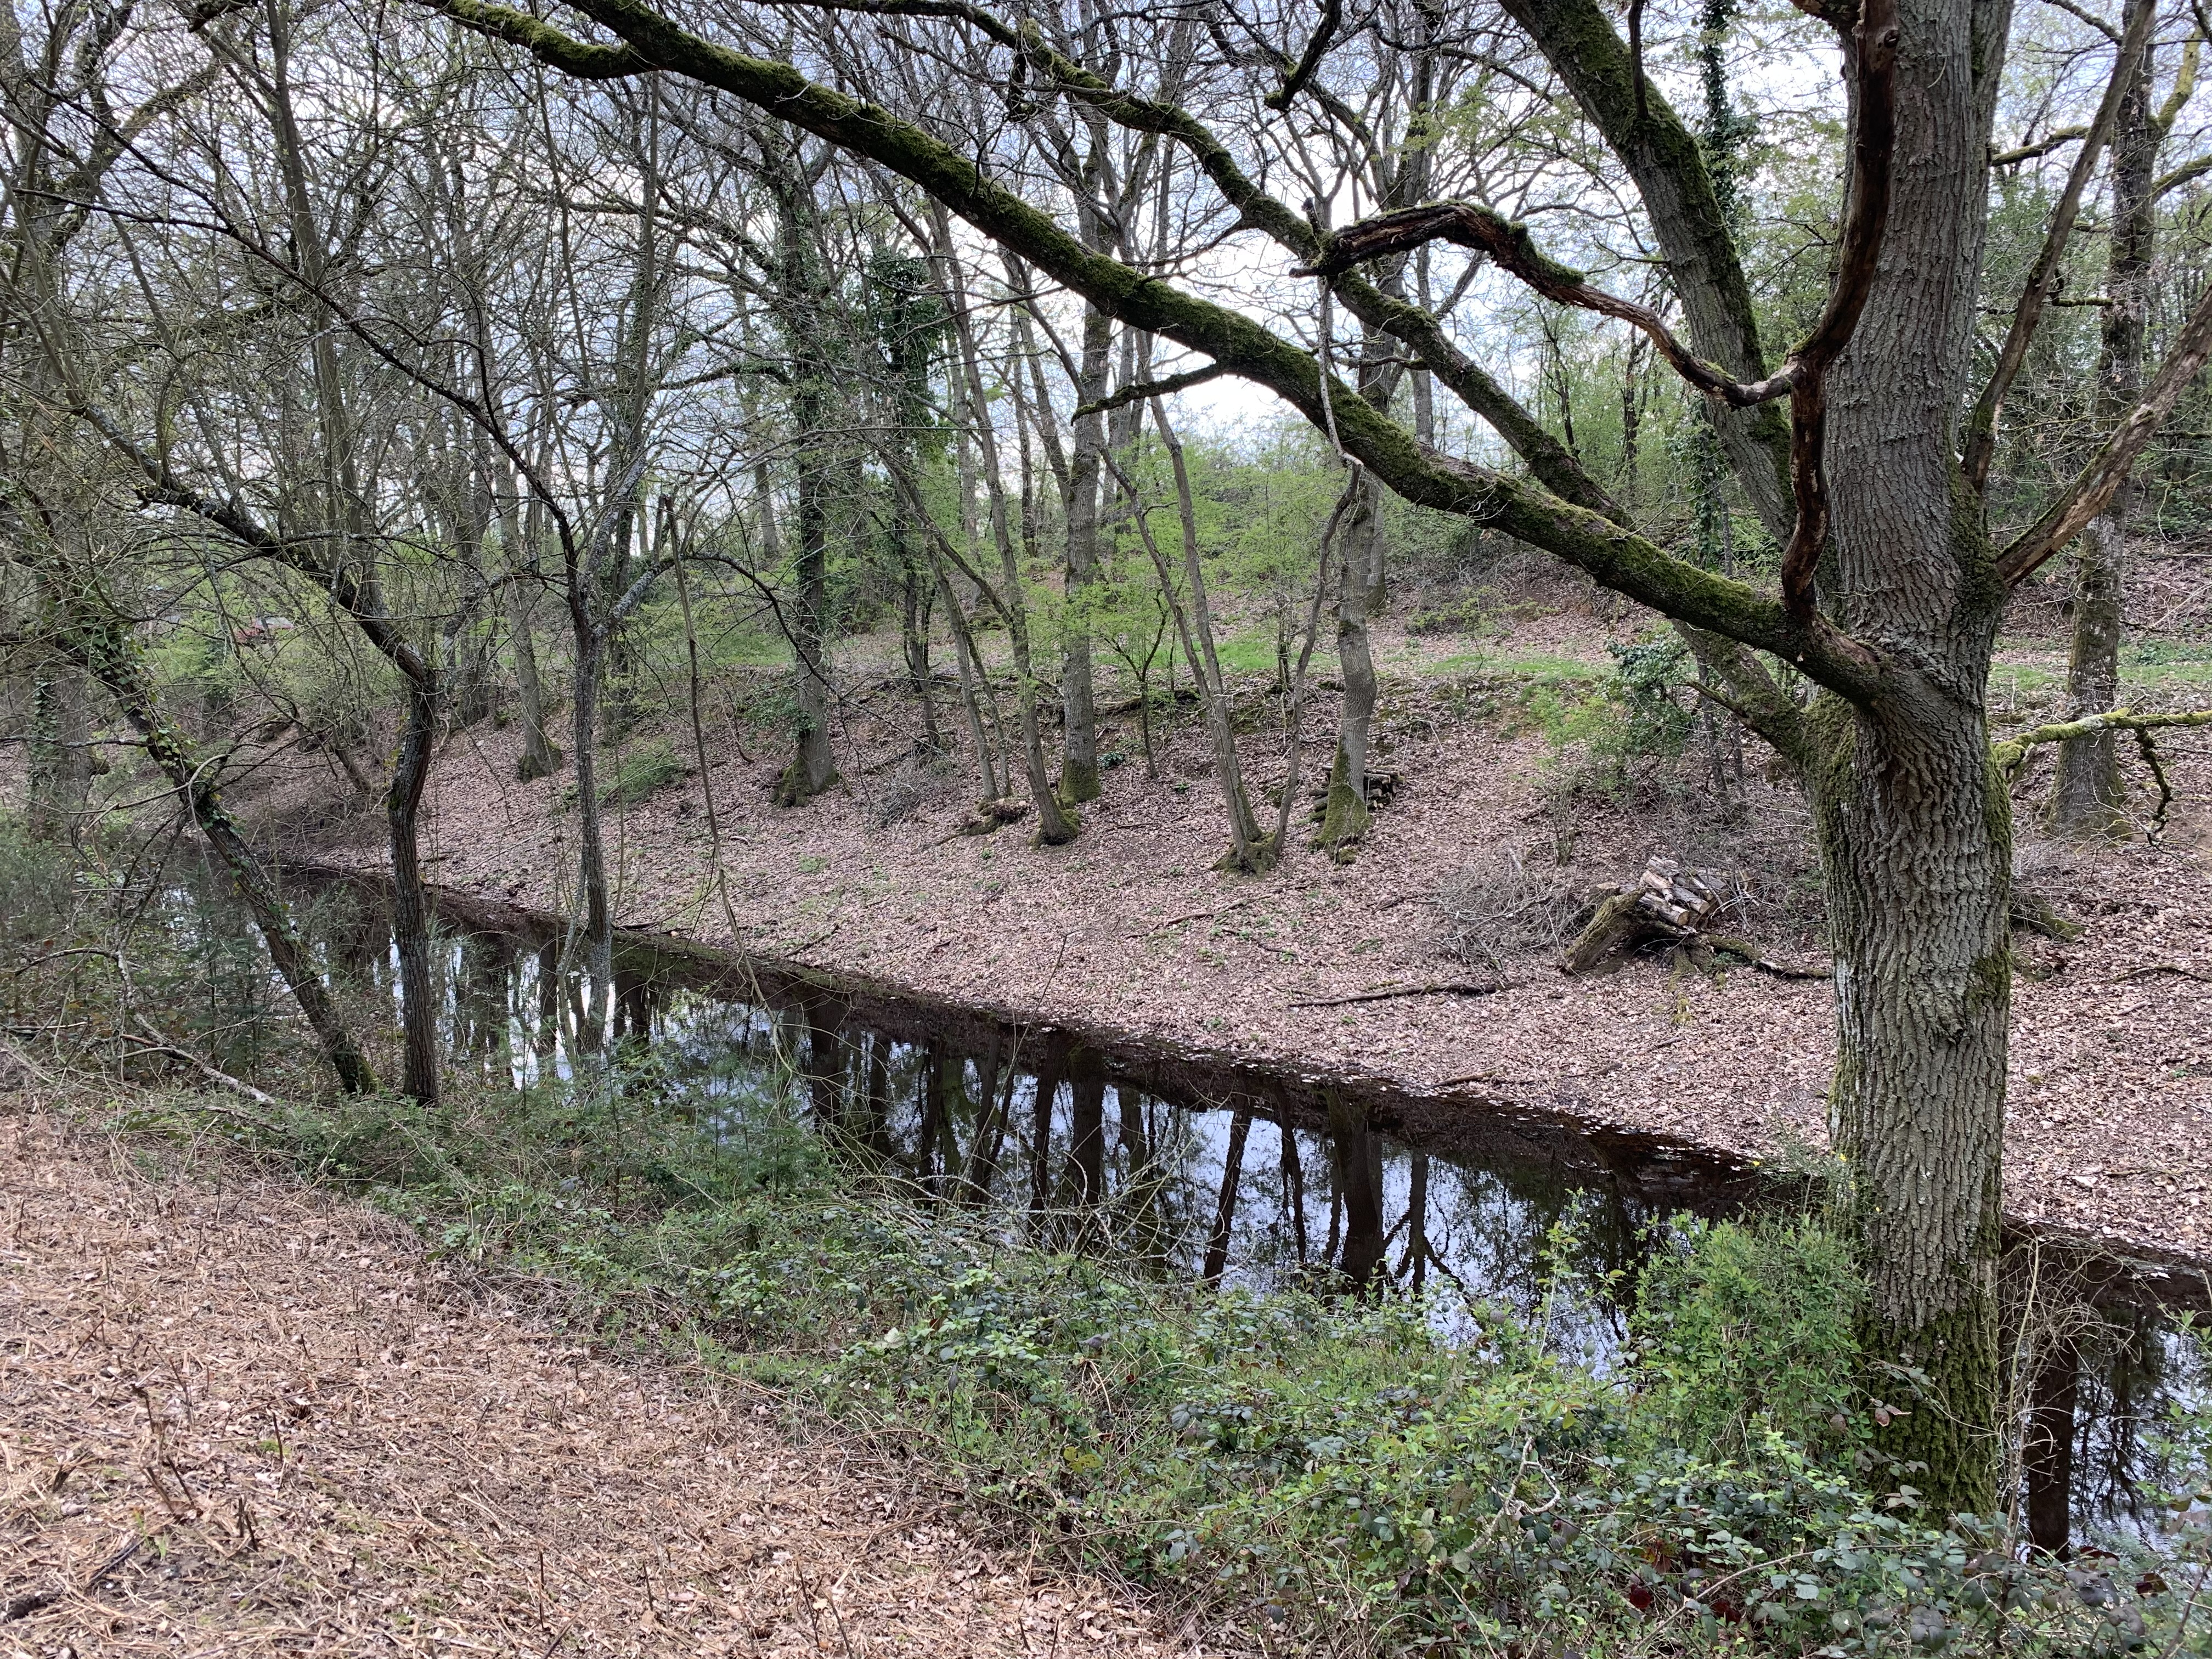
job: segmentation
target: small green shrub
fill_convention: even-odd
[[[1862,1286],[1845,1240],[1808,1220],[1769,1220],[1751,1224],[1684,1219],[1675,1222],[1640,1274],[1631,1327],[1644,1425],[1660,1444],[1697,1447],[1715,1456],[1747,1457],[1771,1434],[1802,1445],[1834,1444],[1851,1419],[1859,1357],[1854,1332]]]

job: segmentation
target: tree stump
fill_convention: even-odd
[[[1016,797],[1006,797],[981,803],[974,812],[959,822],[957,833],[964,836],[978,836],[989,834],[1026,816],[1030,810],[1030,803]]]
[[[1724,901],[1695,871],[1685,871],[1676,861],[1656,854],[1649,860],[1634,885],[1593,894],[1594,914],[1565,952],[1560,966],[1570,974],[1585,974],[1615,965],[1638,950],[1658,945],[1673,946],[1685,962],[1709,973],[1719,971],[1718,956],[1725,953],[1765,972],[1788,978],[1830,977],[1830,969],[1793,968],[1770,958],[1759,945],[1717,931]]]

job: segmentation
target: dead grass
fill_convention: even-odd
[[[1588,909],[1584,900],[1589,887],[1553,861],[1528,859],[1510,846],[1489,849],[1443,884],[1434,902],[1443,921],[1440,945],[1445,955],[1469,965],[1487,967],[1503,981],[1507,956],[1534,951],[1556,952],[1566,939],[1577,911]]]
[[[395,1224],[366,1209],[265,1180],[141,1175],[116,1145],[65,1137],[21,1094],[0,1099],[0,1650],[12,1656],[362,1654],[597,1656],[1200,1654],[1210,1651],[1124,1591],[980,1547],[950,1521],[945,1497],[827,1438],[794,1443],[768,1395],[647,1363],[617,1363],[565,1339],[499,1291],[454,1282]]]

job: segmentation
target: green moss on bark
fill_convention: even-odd
[[[1364,835],[1371,815],[1364,796],[1349,783],[1347,760],[1340,746],[1332,766],[1321,825],[1313,844],[1317,848],[1328,851],[1340,862],[1349,861],[1352,853]]]
[[[1869,1370],[1865,1385],[1888,1410],[1875,1418],[1875,1451],[1891,1462],[1894,1480],[1920,1492],[1925,1518],[1938,1525],[1957,1512],[1987,1516],[1998,1512],[1996,1392],[1985,1384],[2002,1374],[1997,1312],[1993,1290],[1977,1296],[1961,1308],[1910,1331],[1893,1328],[1869,1315],[1861,1321],[1860,1343]]]

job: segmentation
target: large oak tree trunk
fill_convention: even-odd
[[[1992,780],[1979,707],[1923,709],[1877,720],[1825,706],[1815,719],[1822,753],[1811,782],[1826,871],[1835,955],[1838,1053],[1830,1106],[1832,1144],[1844,1164],[1869,1289],[1862,1338],[1871,1366],[1899,1364],[1924,1371],[1932,1385],[1925,1399],[1906,1400],[1907,1385],[1875,1371],[1870,1381],[1889,1404],[1909,1409],[1886,1427],[1881,1443],[1896,1457],[1928,1465],[1898,1477],[1929,1494],[1940,1513],[1992,1508],[1999,1356],[1996,1286],[2010,961],[2007,913],[2009,837],[2006,796]]]
[[[1990,107],[1979,75],[2000,58],[1977,0],[1943,0],[1904,14],[1896,77],[1898,144],[1892,205],[1872,295],[1849,351],[1830,379],[1826,455],[1834,534],[1820,584],[1823,609],[1856,638],[1877,642],[1888,655],[1880,690],[1858,710],[1824,696],[1809,722],[1809,781],[1826,873],[1835,960],[1837,1062],[1829,1115],[1869,1287],[1862,1331],[1871,1385],[1907,1412],[1891,1418],[1879,1438],[1936,1515],[1995,1508],[1999,1181],[2009,1000],[2009,808],[1990,761],[1984,707],[1988,669],[2005,598],[1979,510],[1961,479],[1955,432],[1977,298]],[[1901,1363],[1925,1373],[1930,1386],[1917,1401],[1881,1365]]]

